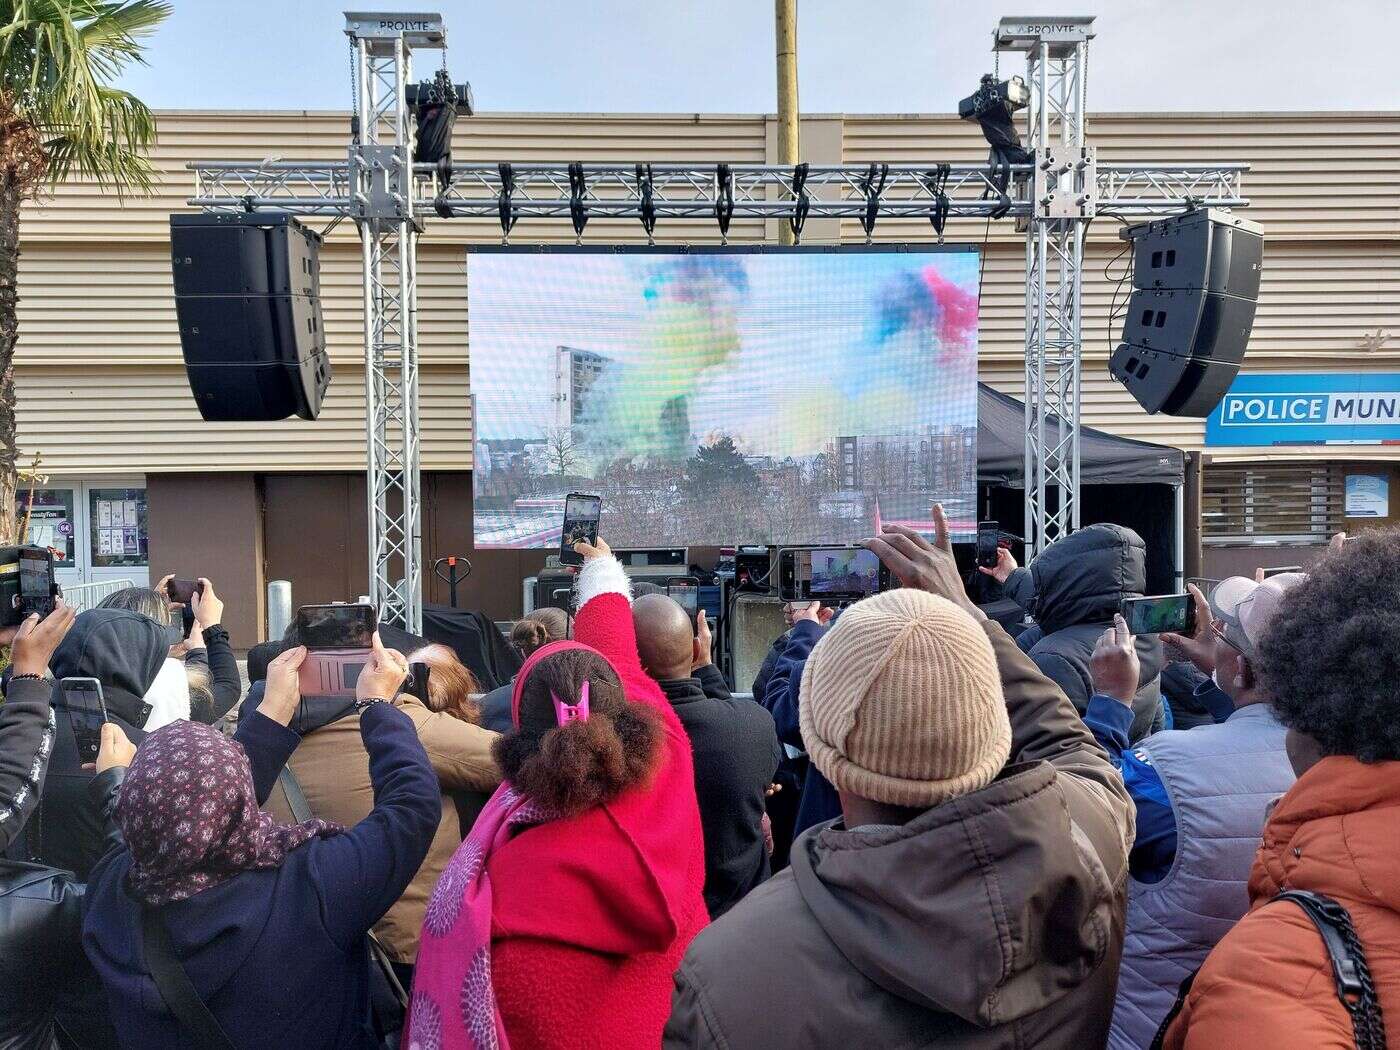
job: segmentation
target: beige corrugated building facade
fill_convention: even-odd
[[[210,575],[238,608],[230,618],[241,646],[257,639],[263,581],[289,577],[297,602],[351,598],[365,587],[364,446],[358,241],[349,223],[334,231],[322,252],[324,317],[336,375],[321,419],[268,424],[202,423],[186,386],[175,319],[167,220],[193,190],[186,163],[194,159],[343,158],[347,114],[318,112],[169,112],[160,114],[156,194],[120,201],[86,183],[66,185],[28,209],[22,225],[20,340],[16,369],[22,455],[40,454],[49,482],[39,498],[34,524],[70,541],[69,581],[179,573]],[[1394,372],[1400,360],[1400,113],[1118,114],[1094,117],[1088,128],[1102,161],[1248,161],[1248,216],[1266,228],[1265,267],[1247,371]],[[1232,546],[1247,537],[1287,537],[1274,562],[1304,561],[1327,530],[1342,524],[1341,477],[1353,462],[1399,483],[1400,446],[1206,449],[1201,421],[1147,416],[1106,373],[1112,281],[1104,269],[1120,246],[1114,221],[1101,218],[1091,229],[1086,261],[1084,419],[1089,425],[1195,452],[1190,507],[1203,516],[1201,574],[1216,575],[1256,556]],[[493,221],[431,221],[421,242],[419,289],[426,557],[470,553],[471,435],[465,245],[500,241]],[[777,153],[774,121],[761,115],[487,114],[458,122],[453,155],[462,160],[766,161]],[[976,161],[986,153],[976,129],[947,115],[810,116],[802,122],[803,156],[813,163]],[[1019,397],[1022,384],[1023,238],[1006,222],[954,221],[947,239],[987,245],[982,295],[980,370],[982,380]],[[520,579],[543,561],[540,553],[483,552],[463,593],[465,602],[500,617],[519,613]],[[657,227],[659,243],[717,243],[713,224],[672,222]],[[588,242],[642,243],[640,224],[594,220]],[[876,241],[926,241],[933,232],[923,221],[880,221]],[[811,220],[804,241],[863,240],[858,223]],[[521,222],[512,240],[572,241],[566,223]],[[734,222],[730,242],[758,242],[774,232],[754,220]],[[1267,507],[1303,508],[1270,524]]]

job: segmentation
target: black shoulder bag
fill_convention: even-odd
[[[1383,1017],[1363,948],[1357,936],[1349,913],[1343,905],[1324,895],[1304,890],[1289,890],[1277,894],[1274,901],[1289,901],[1299,906],[1318,930],[1332,966],[1337,996],[1351,1019],[1356,1050],[1385,1050],[1387,1045]],[[1169,1027],[1181,1010],[1198,970],[1182,982],[1176,1001],[1158,1029],[1150,1050],[1160,1050]]]

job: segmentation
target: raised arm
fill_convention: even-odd
[[[52,749],[55,729],[51,705],[53,684],[44,679],[52,654],[73,624],[76,612],[59,600],[54,610],[42,620],[32,614],[18,628],[5,631],[0,641],[11,645],[11,676],[4,701],[0,706],[0,854],[5,850],[19,833],[38,799],[42,781]]]
[[[192,601],[192,609],[200,636],[204,644],[209,673],[212,704],[200,713],[200,720],[211,724],[224,716],[237,702],[241,694],[241,679],[227,630],[221,624],[224,605],[215,593],[211,581],[201,578],[202,592],[197,592]]]
[[[376,633],[373,654],[355,683],[362,741],[369,757],[369,769],[375,802],[370,814],[344,833],[315,841],[311,858],[313,881],[322,901],[326,929],[336,943],[348,948],[362,942],[365,933],[398,899],[415,876],[431,844],[442,815],[439,782],[410,718],[387,702],[397,695],[409,667],[401,654],[383,648]]]
[[[600,540],[596,547],[585,544],[578,545],[585,558],[585,563],[575,582],[574,592],[577,611],[574,627],[574,639],[592,647],[609,661],[622,679],[625,695],[631,700],[648,704],[669,715],[671,708],[659,686],[643,669],[639,657],[631,608],[631,586],[621,564],[611,553],[607,545]]]
[[[52,685],[44,680],[25,679],[11,682],[5,700],[0,706],[0,852],[4,851],[20,833],[39,798],[42,780],[52,749],[55,727],[50,701]]]

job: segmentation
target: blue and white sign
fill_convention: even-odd
[[[1346,444],[1400,444],[1400,373],[1298,373],[1240,375],[1206,421],[1205,446],[1248,446]]]
[[[1345,517],[1360,517],[1389,518],[1389,503],[1388,494],[1389,478],[1385,475],[1347,474],[1345,478]]]

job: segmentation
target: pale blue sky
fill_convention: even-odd
[[[1400,109],[1400,86],[1382,42],[1400,39],[1400,0],[1345,0],[1327,5],[1301,0],[1110,0],[993,4],[975,0],[799,0],[800,103],[805,112],[949,112],[991,66],[990,33],[1002,13],[1098,14],[1098,37],[1092,45],[1088,86],[1090,110]],[[438,4],[382,4],[388,10],[440,9],[449,27],[449,64],[455,80],[471,80],[479,109],[497,111],[770,112],[775,108],[772,0],[449,0]],[[349,69],[340,0],[174,0],[175,14],[152,40],[149,68],[133,69],[122,82],[157,108],[348,109]],[[431,74],[436,55],[420,58],[419,74]],[[1009,56],[1003,60],[1003,74],[1021,69]]]

